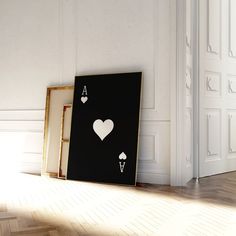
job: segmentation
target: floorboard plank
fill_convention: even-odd
[[[61,181],[61,180],[29,175],[20,175],[8,183],[4,190],[4,183],[0,183],[6,197],[4,201],[0,199],[0,236],[20,235],[37,236],[69,236],[90,235],[95,236],[126,235],[148,235],[152,236],[161,235],[221,235],[228,236],[235,235],[236,229],[236,172],[229,173],[203,178],[197,183],[193,180],[188,183],[185,187],[175,187],[146,184],[140,184],[136,187],[128,187],[72,181]]]

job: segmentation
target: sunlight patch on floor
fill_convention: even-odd
[[[5,203],[10,212],[17,212],[20,214],[30,213],[36,220],[47,222],[58,227],[63,226],[79,232],[90,233],[94,235],[110,235],[115,232],[118,235],[130,235],[134,234],[139,235],[235,235],[236,229],[236,209],[232,207],[182,198],[156,193],[151,193],[138,190],[133,187],[128,187],[91,183],[50,179],[46,177],[42,177],[18,174],[11,178],[1,179],[1,202]]]

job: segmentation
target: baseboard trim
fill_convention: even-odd
[[[137,182],[142,183],[159,184],[165,185],[169,185],[170,183],[170,175],[166,173],[167,174],[162,173],[164,174],[158,173],[138,173],[137,180]]]

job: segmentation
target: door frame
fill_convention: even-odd
[[[184,112],[183,110],[184,106],[184,102],[183,89],[185,84],[184,77],[185,79],[184,73],[185,49],[184,51],[185,43],[185,0],[171,0],[171,51],[171,90],[171,141],[170,139],[171,147],[170,170],[170,186],[182,186],[182,165],[183,149],[183,140],[180,138],[182,133],[183,127]]]
[[[171,53],[172,57],[170,62],[171,66],[171,136],[170,173],[170,186],[185,186],[185,174],[183,166],[184,164],[185,144],[182,138],[184,130],[185,102],[185,89],[186,83],[185,79],[186,67],[186,46],[185,42],[186,38],[186,0],[170,0],[171,14]],[[198,74],[199,76],[198,49],[199,49],[198,42],[199,31],[198,27],[199,7],[199,0],[194,0],[193,2],[193,44],[193,69],[192,73],[193,83],[192,82],[193,90],[193,129],[192,127],[193,135],[193,155],[192,159],[193,171],[193,177],[198,179],[199,175],[199,159],[198,155],[199,151],[199,98],[199,81]]]
[[[199,170],[200,172],[199,145],[199,126],[200,128],[199,122],[200,118],[199,107],[200,103],[199,86],[199,3],[200,5],[199,0],[194,0],[193,11],[193,115],[194,119],[193,120],[193,177],[198,181],[200,174]]]

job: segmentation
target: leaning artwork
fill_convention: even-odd
[[[67,174],[67,179],[108,183],[135,185],[136,181],[137,152],[138,140],[141,87],[141,72],[134,73],[112,74],[101,75],[81,76],[75,77],[75,84],[73,106],[69,156]]]

